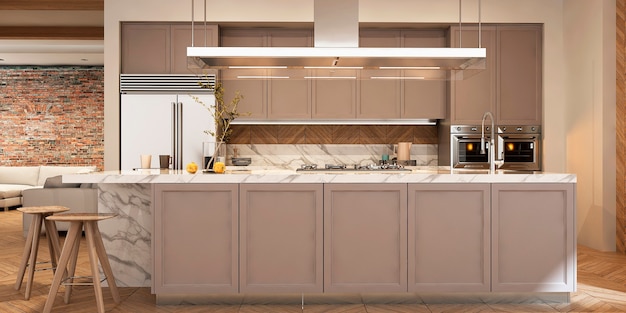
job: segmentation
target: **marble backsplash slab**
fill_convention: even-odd
[[[237,149],[237,157],[251,158],[251,166],[268,166],[292,169],[297,169],[303,164],[316,164],[320,166],[327,164],[366,165],[379,162],[384,154],[388,154],[390,159],[394,157],[393,152],[393,145],[389,144],[228,144],[227,149],[227,165],[231,165],[230,159],[234,154],[234,149]],[[410,152],[411,160],[416,160],[417,166],[436,166],[438,162],[438,144],[413,144]]]

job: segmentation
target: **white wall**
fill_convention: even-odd
[[[615,198],[615,179],[611,180],[608,170],[615,165],[614,140],[614,103],[615,97],[614,64],[615,0],[481,0],[482,21],[486,23],[544,23],[544,66],[543,75],[544,131],[544,170],[554,172],[573,172],[579,174],[579,241],[594,248],[605,250],[614,250]],[[105,8],[105,170],[118,169],[119,149],[119,21],[191,21],[191,1],[169,0],[106,0]],[[260,21],[313,22],[313,0],[208,0],[207,19],[212,22]],[[458,0],[385,0],[360,0],[359,17],[360,22],[391,22],[458,23]],[[463,0],[463,22],[477,22],[478,0]],[[196,20],[202,20],[203,1],[196,0]],[[592,161],[585,158],[591,150],[587,139],[592,139],[595,148]],[[580,78],[571,75],[570,69],[580,63],[580,67],[573,69]],[[575,40],[583,32],[581,40]]]
[[[567,109],[566,114],[567,171],[576,173],[578,177],[577,218],[578,243],[603,250],[615,250],[615,210],[616,206],[615,175],[615,104],[616,98],[615,77],[615,0],[599,1],[569,0],[565,2],[565,19],[564,28],[570,30],[563,35],[567,54],[566,81],[568,92],[566,96]]]

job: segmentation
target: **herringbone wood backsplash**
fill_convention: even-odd
[[[438,135],[437,126],[384,125],[234,125],[229,143],[234,144],[391,144],[399,142],[412,142],[418,144],[438,144]]]

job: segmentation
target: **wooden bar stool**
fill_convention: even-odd
[[[98,226],[99,221],[115,217],[117,214],[112,213],[108,214],[102,213],[66,213],[68,214],[50,215],[45,220],[56,221],[70,222],[69,230],[60,257],[58,266],[61,270],[56,271],[54,277],[48,297],[46,300],[43,312],[48,313],[50,312],[54,303],[59,288],[62,283],[66,286],[64,300],[66,304],[69,302],[72,290],[72,285],[93,285],[95,293],[98,312],[105,313],[103,300],[101,282],[106,279],[109,285],[111,293],[115,302],[120,303],[120,297]],[[90,283],[74,283],[74,275],[77,259],[80,240],[80,233],[84,226],[92,276]],[[100,261],[105,277],[101,279],[98,267],[98,260]],[[70,282],[63,282],[65,280]]]
[[[26,242],[15,285],[15,290],[20,290],[27,267],[28,267],[28,274],[25,295],[27,301],[30,297],[36,264],[51,263],[52,268],[42,268],[36,270],[41,270],[56,269],[58,259],[60,255],[60,249],[59,238],[55,222],[45,219],[55,213],[68,211],[69,208],[61,206],[39,206],[35,207],[26,207],[16,208],[24,214],[32,214],[33,216],[28,232]],[[37,263],[37,258],[41,228],[43,223],[45,223],[45,231],[48,243],[50,255],[50,261]]]

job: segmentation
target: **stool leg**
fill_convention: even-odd
[[[28,262],[30,255],[32,247],[32,243],[36,220],[33,218],[30,224],[24,249],[21,262],[19,268],[15,286],[14,285],[15,290],[19,290],[21,287]]]
[[[101,266],[102,264],[103,271],[105,275],[113,298],[116,304],[121,302],[120,298],[116,283],[104,245],[102,241],[102,237],[97,223],[94,223],[94,227],[95,241],[98,254],[100,261]]]
[[[68,262],[72,253],[73,248],[75,241],[79,240],[79,235],[82,228],[82,223],[79,221],[75,222],[71,222],[70,226],[61,254],[59,261],[58,268],[61,270],[56,271],[53,279],[49,293],[44,306],[43,313],[50,313],[56,297],[59,288],[62,280],[66,274]]]
[[[70,259],[68,267],[68,283],[65,287],[65,293],[64,300],[65,304],[69,304],[71,295],[73,288],[72,284],[74,281],[75,272],[77,261],[80,244],[80,232],[79,234],[78,240],[75,241],[73,245]],[[82,225],[81,228],[82,231]]]
[[[56,269],[58,261],[61,251],[60,245],[60,241],[57,228],[56,227],[56,223],[52,221],[46,220],[44,217],[44,223],[46,230],[46,235],[48,238],[50,249],[51,262],[53,266],[53,274]]]
[[[98,265],[98,261],[97,250],[95,242],[94,221],[85,221],[85,232],[88,245],[88,250],[93,280],[94,291],[95,293],[98,311],[99,313],[103,313],[105,312],[101,285]]]
[[[36,264],[39,245],[39,241],[42,223],[43,215],[41,214],[34,214],[33,218],[35,221],[35,226],[33,234],[32,246],[29,261],[28,268],[28,272],[27,283],[25,293],[25,298],[27,301],[30,297]]]

